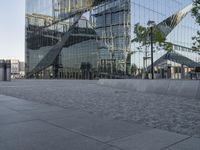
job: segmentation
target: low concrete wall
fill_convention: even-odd
[[[98,81],[98,84],[115,88],[123,89],[128,90],[136,91],[141,92],[154,93],[166,95],[171,95],[175,96],[191,98],[200,99],[200,81],[196,80],[133,80],[112,80],[102,79]]]

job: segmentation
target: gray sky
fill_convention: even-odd
[[[8,59],[12,58],[13,59],[17,59],[24,60],[24,41],[25,17],[25,0],[0,0],[0,17],[1,21],[0,22],[0,59]]]

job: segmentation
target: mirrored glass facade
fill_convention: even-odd
[[[118,75],[127,75],[127,64],[130,66],[130,61],[127,63],[127,56],[130,50],[130,5],[129,0],[106,1],[106,0],[99,1],[89,0],[27,0],[26,3],[26,73],[28,78],[61,78],[84,79],[93,79],[99,77],[109,78]],[[75,27],[72,26],[76,21],[76,15],[80,13],[82,12],[81,17]],[[67,38],[67,32],[71,32],[70,35],[66,41],[63,40]],[[71,27],[73,27],[73,32],[71,28]]]
[[[149,54],[149,49],[145,50],[138,49],[138,43],[131,43],[131,40],[135,37],[134,32],[134,26],[137,22],[146,27],[148,20],[154,21],[158,24],[170,16],[192,3],[192,0],[118,0],[26,0],[26,74],[27,78],[43,78],[82,79],[107,78],[122,78],[127,77],[130,73],[131,63],[136,65],[139,69],[144,67],[144,57]],[[174,49],[180,53],[196,61],[199,56],[195,53],[191,52],[192,42],[191,38],[195,35],[199,27],[196,25],[194,20],[189,12],[181,21],[167,36],[167,40],[174,44]],[[166,53],[161,50],[159,51],[155,51],[155,60]],[[147,60],[147,66],[151,62]]]
[[[99,66],[100,66],[99,70],[102,74],[107,75],[111,74],[118,75],[124,75],[128,74],[128,68],[130,68],[131,61],[129,56],[129,60],[127,55],[130,55],[131,42],[131,36],[130,31],[131,33],[130,11],[130,0],[112,0],[114,1],[109,1],[106,3],[101,4],[101,5],[94,8],[93,9],[91,13],[92,21],[98,36],[99,36],[99,60],[100,58]]]
[[[143,26],[147,26],[148,21],[153,21],[157,24],[161,23],[162,21],[167,19],[169,17],[180,12],[182,12],[178,15],[185,13],[190,7],[192,3],[192,0],[151,0],[153,1],[147,0],[131,0],[131,28],[134,29],[134,25],[138,23],[139,23]],[[192,51],[193,41],[192,42],[192,37],[196,35],[197,31],[199,30],[199,26],[195,23],[195,19],[191,16],[191,11],[185,15],[181,19],[179,15],[174,18],[170,19],[177,20],[181,20],[166,37],[167,41],[172,43],[173,45],[174,43],[173,50],[173,51],[189,58],[196,62],[199,62],[199,54],[195,52]],[[133,42],[131,46],[133,48],[131,48],[133,52],[132,59],[132,64],[136,64],[138,68],[142,69],[145,67],[150,65],[151,63],[150,59],[148,59],[146,63],[143,58],[150,57],[150,48],[149,46],[146,50],[145,48],[140,49],[137,47],[139,47],[138,43]],[[155,49],[154,55],[154,59],[155,61],[165,54],[167,52],[163,50],[157,50]],[[136,37],[132,31],[132,39]]]

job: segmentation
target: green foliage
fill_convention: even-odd
[[[200,51],[200,31],[198,31],[197,34],[197,36],[193,37],[192,40],[194,41],[193,46],[194,47],[192,47],[194,51]]]
[[[192,11],[192,15],[193,15],[197,23],[200,25],[200,0],[193,0],[193,5],[194,7]],[[200,31],[198,31],[197,34],[197,36],[192,38],[194,42],[193,45],[194,52],[195,51],[200,51]]]
[[[132,40],[132,42],[136,42],[140,44],[142,46],[149,46],[151,43],[151,33],[153,37],[152,41],[154,45],[154,48],[155,46],[157,50],[158,49],[162,48],[167,51],[172,51],[172,44],[168,42],[166,42],[166,39],[162,32],[161,32],[159,28],[157,28],[155,22],[151,21],[150,20],[147,24],[147,27],[141,26],[139,23],[135,24],[134,29],[134,33],[136,36],[136,38]]]
[[[132,75],[136,75],[138,68],[136,65],[137,64],[133,64],[131,67],[131,73]]]
[[[200,24],[200,0],[193,0],[193,7],[194,7],[192,11],[192,14],[195,18],[197,23]]]

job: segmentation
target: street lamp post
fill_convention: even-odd
[[[151,69],[152,79],[154,79],[154,66],[153,62],[154,64],[153,51],[153,27],[152,26],[150,27],[151,33]]]

